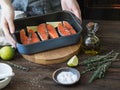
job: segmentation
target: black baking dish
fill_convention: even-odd
[[[16,29],[15,36],[17,43],[17,47],[18,51],[22,54],[32,54],[40,52],[49,50],[58,48],[71,45],[78,43],[80,41],[82,28],[80,22],[77,17],[72,14],[72,13],[65,11],[60,11],[62,12],[57,12],[48,14],[41,16],[37,16],[25,18],[19,19],[14,20],[15,28]],[[73,27],[77,32],[77,34],[67,36],[63,36],[55,39],[50,39],[45,41],[41,41],[37,43],[26,45],[21,44],[20,37],[19,29],[20,30],[24,28],[26,28],[26,26],[30,26],[39,25],[41,23],[49,22],[53,22],[55,21],[68,21]]]

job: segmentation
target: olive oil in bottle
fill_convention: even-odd
[[[94,55],[98,54],[100,51],[100,41],[98,37],[96,36],[96,32],[98,29],[98,23],[90,22],[86,25],[87,29],[87,35],[84,40],[83,44],[83,48],[85,49],[83,49],[85,54]]]

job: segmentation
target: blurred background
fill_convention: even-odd
[[[77,0],[81,8],[82,14],[83,19],[90,19],[105,20],[120,20],[120,0]]]

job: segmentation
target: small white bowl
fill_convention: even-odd
[[[11,80],[12,77],[8,77],[6,78],[5,78],[1,80],[0,81],[0,89],[1,89],[7,86]]]
[[[8,77],[6,77],[2,79],[0,79],[0,89],[1,89],[8,85],[12,78],[13,75],[14,76],[13,70],[12,69],[10,65],[9,67],[9,65],[4,63],[0,63],[0,75],[5,75],[6,76]],[[8,76],[6,75],[12,75],[12,76]]]
[[[77,69],[68,67],[62,67],[64,68],[60,68],[55,71],[54,72],[52,76],[53,80],[57,83],[63,85],[70,85],[74,84],[78,82],[80,78],[80,73]],[[60,77],[59,78],[59,76],[60,76]]]

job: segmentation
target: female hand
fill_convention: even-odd
[[[2,14],[1,19],[1,26],[7,39],[11,44],[13,47],[17,47],[15,45],[16,43],[14,39],[12,38],[11,34],[15,32],[15,29],[13,21],[14,19],[14,11],[10,0],[1,0],[0,3],[2,9],[0,10],[2,10],[1,13]]]
[[[75,14],[80,20],[82,23],[82,20],[81,11],[79,6],[77,2],[77,0],[61,0],[61,5],[63,10],[66,10],[71,12]]]

